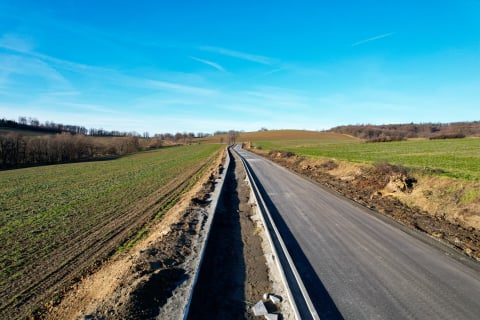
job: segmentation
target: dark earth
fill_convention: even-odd
[[[220,201],[213,224],[204,262],[201,268],[199,280],[194,294],[188,319],[255,319],[250,308],[260,299],[264,293],[272,292],[265,260],[256,224],[251,218],[253,214],[252,206],[248,203],[251,190],[245,180],[246,175],[240,159],[235,155],[232,159],[225,181],[224,194]]]

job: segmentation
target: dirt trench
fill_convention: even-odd
[[[262,298],[263,293],[272,293],[272,283],[269,278],[269,272],[262,247],[262,240],[259,234],[260,230],[253,218],[254,210],[249,202],[250,189],[246,181],[246,173],[238,156],[234,155],[231,160],[230,169],[226,177],[223,196],[218,205],[206,253],[192,301],[188,319],[255,319],[251,311],[251,307]],[[268,304],[269,312],[277,312],[275,306]]]

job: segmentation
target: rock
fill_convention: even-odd
[[[443,234],[440,232],[433,232],[432,235],[433,236],[437,238],[441,239],[443,238]]]
[[[255,316],[268,315],[268,312],[265,306],[265,305],[261,299],[259,302],[252,307],[253,312]]]
[[[414,185],[417,181],[415,178],[406,176],[407,175],[398,174],[400,175],[395,175],[391,176],[387,185],[385,188],[389,193],[401,192],[405,192],[412,189]]]

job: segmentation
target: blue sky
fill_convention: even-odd
[[[156,133],[163,132],[210,132],[233,129],[251,131],[265,127],[271,129],[285,128],[323,130],[337,125],[367,123],[444,122],[480,120],[480,0],[450,1],[186,1],[42,1],[2,0],[0,4],[0,118],[16,119],[20,116],[34,117],[43,122],[48,121],[106,129]]]

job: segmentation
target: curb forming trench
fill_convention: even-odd
[[[265,293],[271,293],[275,282],[281,282],[271,274],[272,269],[265,252],[270,251],[263,235],[265,229],[255,211],[256,206],[252,201],[252,190],[240,158],[229,148],[231,160],[225,180],[224,193],[220,199],[212,226],[212,230],[206,250],[205,259],[199,269],[199,279],[192,295],[190,311],[186,318],[191,319],[256,319],[251,308]],[[267,306],[268,312],[279,314],[278,306],[272,304]],[[280,316],[281,319],[289,319],[284,317]]]

